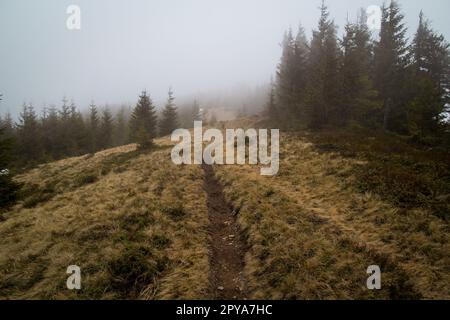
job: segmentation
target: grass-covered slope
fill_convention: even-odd
[[[397,137],[331,130],[318,133],[282,133],[280,172],[274,177],[261,176],[258,166],[216,166],[210,171],[220,182],[215,190],[208,190],[208,181],[201,166],[191,165],[174,166],[170,158],[170,142],[162,138],[152,151],[137,151],[134,145],[107,150],[94,155],[67,159],[43,165],[16,178],[24,184],[20,202],[3,216],[0,226],[0,298],[100,299],[205,299],[214,297],[213,291],[224,284],[217,283],[218,260],[228,264],[226,258],[217,256],[221,251],[217,242],[223,240],[226,245],[239,243],[239,258],[244,257],[235,273],[241,275],[246,297],[258,299],[450,299],[450,231],[448,217],[448,167],[446,151],[418,148]],[[216,193],[237,219],[230,218],[238,236],[218,237],[214,230],[220,230],[211,212],[218,208],[207,196]],[[66,270],[69,265],[81,266],[82,288],[79,292],[66,289]],[[382,273],[382,289],[374,292],[366,288],[367,268],[371,265],[380,265]],[[221,128],[254,126],[254,121],[221,124]]]
[[[253,298],[314,299],[346,299],[363,298],[400,299],[423,298],[427,299],[450,298],[450,239],[448,223],[427,206],[399,205],[394,196],[388,198],[376,191],[362,190],[361,185],[372,183],[376,179],[383,181],[383,176],[369,176],[372,180],[361,181],[363,173],[382,174],[369,170],[374,164],[358,154],[349,159],[333,149],[325,152],[317,142],[320,137],[301,134],[283,134],[281,138],[281,161],[279,174],[274,177],[260,177],[258,168],[247,166],[237,168],[232,166],[216,167],[227,197],[239,213],[242,236],[248,247],[245,271]],[[366,289],[367,269],[371,265],[380,265],[382,272],[382,291],[370,291]],[[416,190],[403,190],[403,194]],[[384,193],[398,191],[394,189]],[[409,167],[402,167],[405,172]]]
[[[135,146],[131,145],[102,152],[95,155],[68,159],[41,166],[19,177],[19,181],[25,183],[24,200],[4,216],[5,221],[0,223],[0,298],[48,298],[52,299],[131,298],[161,299],[174,298],[200,298],[208,296],[208,239],[206,231],[208,220],[202,170],[196,166],[174,166],[170,160],[170,149],[162,146],[153,151],[142,153],[135,150]],[[69,265],[77,265],[81,267],[82,287],[81,291],[71,291],[66,288],[66,270]]]

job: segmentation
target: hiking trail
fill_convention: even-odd
[[[246,298],[243,273],[244,265],[244,252],[239,235],[239,228],[237,222],[237,218],[230,206],[225,199],[222,186],[215,176],[213,166],[203,164],[202,167],[205,173],[204,183],[204,187],[207,194],[207,204],[210,222],[209,231],[211,241],[210,246],[210,279],[212,295],[213,299],[229,300]]]

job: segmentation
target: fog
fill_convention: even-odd
[[[202,97],[211,92],[220,96],[220,91],[232,96],[234,88],[247,88],[251,91],[268,83],[274,74],[281,52],[280,44],[284,31],[291,26],[295,30],[300,21],[309,36],[317,24],[320,1],[292,0],[88,0],[81,1],[45,0],[36,1],[22,0],[1,0],[0,5],[0,91],[3,95],[3,100],[0,104],[0,115],[9,110],[15,116],[24,102],[31,102],[38,110],[51,104],[60,105],[63,96],[73,100],[83,111],[93,99],[98,104],[134,104],[140,91],[146,89],[159,106],[164,101],[169,87],[172,87],[179,101]],[[419,11],[423,9],[435,29],[450,39],[450,26],[447,15],[450,10],[450,2],[446,0],[420,1],[399,1],[405,14],[410,36],[416,30]],[[351,20],[356,16],[358,8],[365,8],[371,5],[381,5],[383,1],[371,0],[327,0],[329,9],[339,27],[340,35],[348,15]],[[77,4],[81,10],[81,30],[68,30],[66,26],[67,15],[66,10],[70,4]]]

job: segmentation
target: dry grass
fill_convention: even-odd
[[[44,165],[17,178],[33,188],[28,188],[25,201],[5,214],[6,221],[0,223],[0,298],[17,299],[29,298],[70,299],[126,299],[131,298],[156,299],[205,298],[208,285],[207,225],[208,220],[202,170],[195,166],[174,166],[170,160],[169,148],[159,148],[153,152],[141,153],[137,152],[134,145],[99,152],[94,156],[72,158]],[[73,264],[80,266],[82,274],[82,291],[69,291],[66,287],[66,268]],[[39,200],[26,204],[34,196]],[[156,141],[160,145],[168,145],[165,141]],[[183,213],[177,216],[173,212]]]
[[[207,233],[209,223],[203,172],[200,166],[174,166],[170,160],[170,142],[164,138],[153,151],[141,152],[133,145],[107,150],[94,155],[67,159],[41,166],[16,178],[28,186],[23,192],[23,201],[3,215],[6,220],[0,223],[0,299],[44,299],[202,299],[210,297],[208,249],[210,238]],[[281,161],[279,174],[274,177],[261,177],[256,166],[215,166],[216,173],[223,185],[226,198],[234,207],[241,230],[242,241],[246,244],[245,271],[249,298],[265,299],[450,299],[450,249],[448,220],[439,218],[426,208],[400,207],[380,193],[361,192],[359,171],[369,163],[359,157],[347,158],[331,151],[320,152],[308,137],[284,133],[281,138]],[[66,267],[73,264],[80,265],[82,272],[82,291],[66,290]],[[366,288],[366,268],[374,263],[382,268],[382,291],[371,291]],[[222,128],[252,126],[252,119],[220,124]]]
[[[397,299],[422,298],[431,299],[450,299],[450,248],[448,223],[421,209],[400,209],[372,194],[358,192],[356,188],[352,168],[365,165],[363,161],[346,159],[335,153],[318,153],[310,142],[297,136],[283,135],[281,139],[281,161],[279,174],[275,177],[260,177],[258,168],[247,166],[238,168],[230,166],[216,167],[228,198],[239,211],[239,222],[243,231],[242,235],[249,248],[246,258],[246,273],[254,298],[309,299],[350,299],[358,298]],[[381,265],[383,288],[380,292],[366,290],[367,267],[373,264]]]

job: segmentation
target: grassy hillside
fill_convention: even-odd
[[[0,298],[54,298],[58,299],[75,298],[147,298],[151,299],[184,298],[199,298],[207,296],[208,278],[207,226],[208,220],[205,195],[202,189],[202,170],[195,166],[176,167],[170,160],[170,149],[163,146],[154,152],[140,153],[135,151],[135,146],[131,145],[98,153],[93,157],[86,156],[68,159],[41,166],[19,177],[27,186],[25,200],[4,216],[5,220],[0,225]],[[67,290],[65,284],[67,277],[66,268],[73,264],[81,266],[82,276],[82,291],[76,292]]]
[[[432,169],[413,171],[419,157],[399,141],[396,151],[373,136],[364,143],[362,134],[357,140],[354,133],[323,132],[319,133],[282,133],[280,173],[273,177],[263,177],[256,166],[214,166],[213,170],[200,166],[174,166],[170,159],[170,145],[167,139],[157,140],[158,148],[142,153],[133,145],[107,150],[94,155],[68,159],[40,166],[18,177],[25,185],[21,202],[4,215],[0,224],[0,298],[102,299],[164,299],[232,297],[283,299],[373,299],[450,298],[450,245],[446,193],[445,176],[426,180]],[[82,271],[82,291],[68,291],[65,286],[67,265],[78,264]],[[380,265],[382,272],[382,291],[371,291],[366,288],[367,266]],[[415,179],[416,184],[408,184],[383,174],[386,166],[395,174]],[[435,188],[433,196],[421,195],[411,186]],[[250,120],[225,126],[253,125]],[[411,198],[399,197],[399,192],[412,194]],[[421,169],[432,160],[423,158]],[[234,282],[237,290],[228,290]],[[432,200],[418,202],[419,197]],[[227,214],[222,220],[217,214]],[[429,153],[416,151],[420,155]]]
[[[425,210],[417,208],[406,209],[397,207],[373,193],[367,192],[361,193],[353,170],[368,163],[355,159],[346,159],[336,153],[324,153],[308,140],[297,135],[283,135],[282,140],[280,171],[277,176],[270,178],[260,176],[257,168],[246,166],[238,168],[230,167],[218,167],[217,171],[228,198],[238,210],[242,236],[248,247],[245,270],[254,298],[309,299],[313,298],[326,299],[379,298],[383,299],[438,298],[450,298],[450,259],[449,228],[448,223]],[[366,290],[366,269],[371,264],[380,265],[382,272],[383,291]]]

